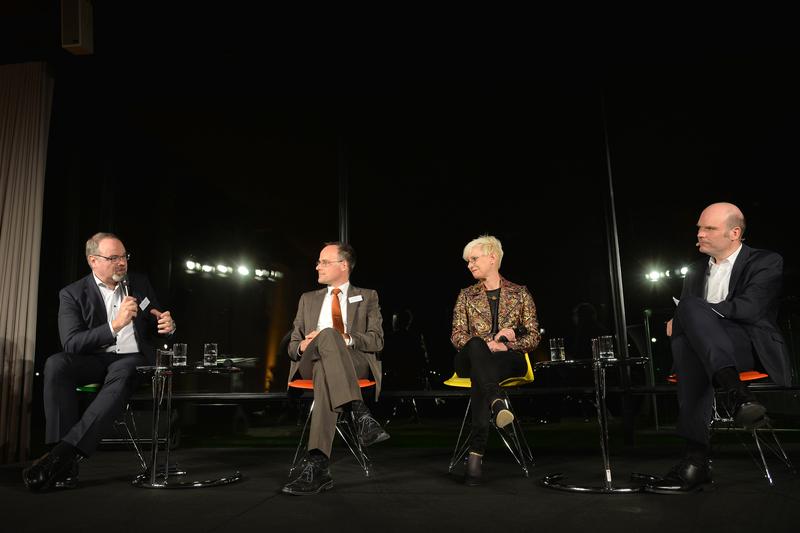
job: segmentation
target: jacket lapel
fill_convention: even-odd
[[[491,324],[491,311],[489,306],[488,299],[482,289],[481,282],[473,286],[470,291],[468,304],[474,309],[478,315]]]
[[[303,332],[306,334],[311,331],[316,329],[319,322],[319,319],[323,302],[327,292],[327,288],[323,288],[316,292],[313,296],[309,306],[306,311],[306,325],[307,331]]]
[[[90,312],[97,324],[100,324],[109,320],[104,301],[102,295],[93,275],[94,274],[89,274],[85,279],[84,290],[85,300],[90,308]]]
[[[355,316],[357,312],[360,301],[354,302],[351,301],[351,297],[363,295],[361,289],[355,287],[351,284],[348,291],[347,308],[347,318],[346,331],[351,333],[353,325]]]
[[[741,249],[732,268],[728,289],[728,294],[726,300],[731,300],[735,294],[735,290],[739,279],[743,271],[745,265],[749,259],[751,248],[743,244]]]

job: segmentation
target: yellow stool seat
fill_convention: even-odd
[[[510,377],[500,382],[500,387],[517,387],[534,381],[534,375],[533,368],[530,361],[528,353],[524,353],[527,369],[525,374],[521,376]],[[453,376],[443,382],[445,385],[462,388],[471,388],[471,382],[470,378],[460,377],[454,372]]]

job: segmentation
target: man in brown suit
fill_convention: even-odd
[[[386,440],[389,436],[372,416],[363,401],[357,379],[373,376],[376,383],[376,400],[380,391],[382,372],[376,354],[383,349],[384,337],[377,291],[359,288],[350,284],[349,279],[355,264],[355,252],[350,245],[336,242],[327,244],[321,251],[317,263],[318,282],[327,286],[319,290],[307,292],[301,296],[287,353],[292,361],[289,373],[290,381],[298,371],[302,378],[313,380],[315,400],[309,436],[307,461],[300,475],[282,488],[283,493],[298,495],[308,495],[331,489],[334,485],[329,470],[329,459],[339,413],[353,414],[358,426],[358,438],[364,447]]]

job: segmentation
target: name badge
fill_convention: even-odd
[[[150,303],[149,298],[145,297],[140,303],[139,306],[142,311],[145,311],[148,306]]]
[[[355,295],[357,296],[352,296],[348,298],[348,302],[350,303],[354,303],[362,301],[363,299],[362,295]]]

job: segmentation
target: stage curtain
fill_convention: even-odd
[[[45,169],[53,87],[53,81],[44,63],[0,65],[0,378],[0,463],[23,461],[28,458],[30,447],[30,415],[33,383],[38,291]]]

